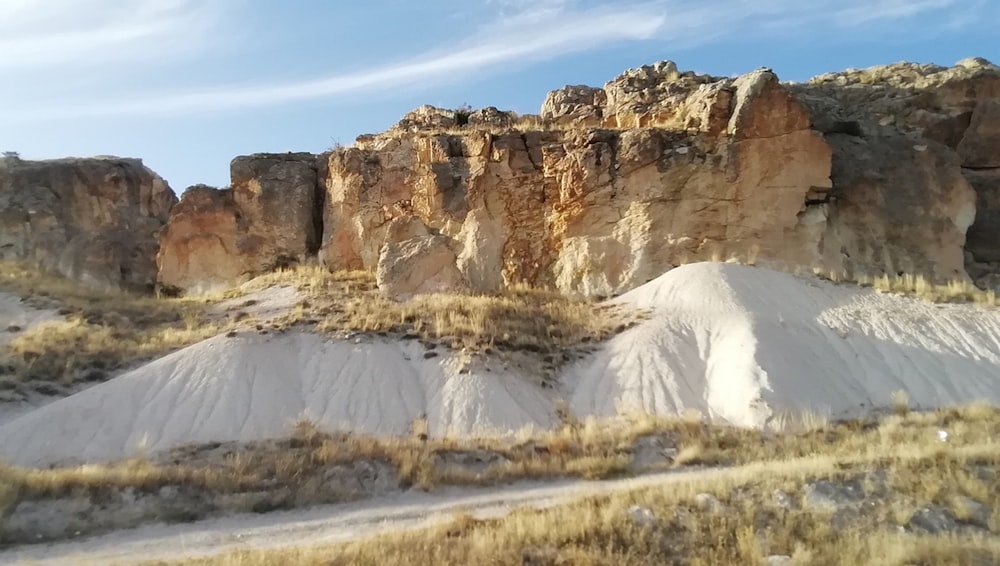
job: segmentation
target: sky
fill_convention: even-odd
[[[365,0],[0,0],[0,151],[18,151],[24,159],[103,155],[140,157],[178,192],[196,183],[226,186],[232,157],[256,152],[323,151],[337,144],[350,145],[359,134],[383,131],[422,103],[451,108],[466,104],[536,114],[547,92],[569,84],[603,85],[626,69],[670,59],[682,69],[721,76],[738,75],[766,65],[783,79],[801,81],[825,72],[891,63],[903,60],[950,65],[965,57],[980,56],[1000,64],[1000,0]]]

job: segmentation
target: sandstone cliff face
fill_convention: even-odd
[[[270,175],[271,194],[300,195],[272,207],[241,197],[269,165],[234,174],[234,189],[224,195],[185,195],[166,232],[160,257],[161,282],[189,289],[207,280],[224,281],[265,270],[284,257],[303,262],[313,253],[330,269],[378,269],[380,286],[393,296],[459,286],[489,291],[520,282],[554,286],[565,292],[601,296],[620,293],[659,275],[681,262],[735,256],[778,268],[815,270],[849,276],[907,272],[942,280],[966,277],[966,269],[984,285],[1000,268],[998,176],[996,170],[1000,70],[983,60],[969,60],[951,68],[905,64],[819,77],[807,84],[784,85],[767,69],[733,79],[680,72],[670,61],[631,70],[600,88],[571,86],[549,94],[538,117],[523,118],[491,108],[468,114],[422,106],[384,134],[360,136],[355,146],[332,151],[307,173]],[[214,225],[216,242],[204,236]],[[320,194],[308,192],[313,178]]]
[[[1000,242],[997,225],[1000,220],[1000,114],[1000,68],[983,59],[970,58],[949,67],[900,63],[876,68],[823,75],[793,89],[815,113],[824,117],[820,128],[827,132],[849,130],[869,141],[868,156],[882,152],[881,163],[894,169],[890,178],[896,182],[881,181],[880,187],[893,186],[892,192],[873,199],[862,196],[864,189],[856,188],[853,199],[864,198],[886,203],[893,202],[893,212],[887,209],[873,211],[867,224],[889,229],[908,223],[910,235],[915,239],[928,230],[931,237],[940,238],[936,225],[922,223],[917,213],[928,206],[957,207],[958,203],[943,197],[956,191],[941,192],[949,184],[956,189],[963,183],[955,174],[961,173],[976,193],[976,213],[965,212],[954,216],[959,223],[972,222],[967,232],[965,269],[982,287],[993,287],[994,272],[1000,271]],[[892,167],[908,162],[904,154],[885,154],[885,149],[894,145],[902,149],[910,142],[923,153],[915,167]],[[858,176],[857,155],[845,154],[842,174]],[[837,187],[857,185],[856,179],[839,179],[835,171],[834,182]],[[948,268],[962,272],[953,255],[949,253]],[[927,271],[911,265],[901,265],[900,270]],[[943,260],[939,254],[928,257],[926,264]],[[932,161],[941,165],[927,169]],[[876,163],[872,158],[858,163]],[[914,198],[922,200],[923,204],[913,203]]]
[[[852,274],[907,271],[939,279],[962,278],[965,233],[975,214],[975,195],[962,177],[954,153],[940,144],[917,142],[896,131],[875,139],[821,133],[813,128],[813,119],[827,119],[802,103],[766,69],[733,80],[679,73],[671,62],[630,71],[604,87],[604,96],[591,89],[572,87],[550,94],[541,110],[548,127],[540,131],[471,131],[467,134],[435,134],[433,124],[423,132],[410,120],[405,131],[363,139],[356,147],[330,155],[321,259],[332,268],[369,268],[377,264],[384,247],[394,245],[385,231],[395,219],[413,215],[450,240],[465,282],[476,289],[494,289],[520,281],[557,286],[562,291],[595,296],[617,294],[653,278],[678,263],[734,255],[777,267],[817,269]]]
[[[27,161],[10,157],[0,159],[0,258],[22,260],[99,288],[151,291],[156,278],[155,256],[157,252],[159,233],[177,199],[166,182],[136,159],[106,158]]]
[[[183,195],[162,235],[160,251],[156,259],[159,270],[158,282],[164,289],[202,292],[234,283],[244,277],[258,274],[280,267],[305,262],[314,257],[320,236],[317,213],[321,208],[318,186],[316,157],[311,154],[260,154],[235,158],[231,164],[231,188],[221,190],[203,186],[190,187]]]

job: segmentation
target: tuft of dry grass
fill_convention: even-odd
[[[898,390],[893,392],[891,396],[892,410],[895,415],[902,417],[906,417],[910,411],[910,401],[908,393],[904,390]]]
[[[969,281],[963,280],[954,280],[944,284],[934,284],[921,275],[905,274],[901,276],[893,276],[885,275],[873,278],[862,276],[856,278],[856,283],[862,286],[870,286],[881,292],[898,294],[917,297],[925,301],[937,303],[960,302],[967,302],[991,306],[998,306],[997,294],[992,290],[981,290]]]

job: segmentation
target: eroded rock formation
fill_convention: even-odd
[[[966,60],[951,68],[904,64],[821,76],[805,84],[784,85],[766,68],[732,79],[681,72],[670,62],[632,69],[601,88],[571,86],[549,94],[538,117],[521,117],[492,108],[466,113],[421,106],[384,134],[360,136],[355,146],[331,151],[313,169],[318,192],[308,193],[309,176],[274,177],[272,193],[297,195],[290,210],[239,203],[240,178],[256,179],[260,174],[235,175],[231,197],[185,196],[166,232],[160,257],[161,281],[184,289],[259,272],[289,257],[301,262],[313,253],[330,269],[378,269],[383,287],[393,295],[460,285],[488,291],[519,282],[556,286],[566,292],[600,296],[623,292],[685,261],[734,256],[779,268],[815,270],[849,276],[907,272],[942,280],[965,278],[967,271],[984,286],[1000,270],[998,149],[1000,70],[983,60]],[[194,245],[217,223],[228,236]]]
[[[261,154],[238,157],[231,162],[231,187],[224,190],[200,185],[186,190],[164,230],[157,259],[160,285],[167,290],[206,291],[233,283],[244,277],[308,261],[315,256],[321,232],[317,215],[323,197],[318,193],[317,159],[313,154],[291,153],[287,154]]]
[[[138,159],[106,158],[28,161],[12,156],[0,158],[0,258],[26,261],[42,269],[51,270],[93,286],[106,289],[151,290],[156,280],[155,256],[157,252],[159,233],[177,199],[166,183]]]
[[[940,224],[922,221],[920,211],[932,206],[963,210],[954,217],[959,226],[971,223],[966,235],[965,269],[981,287],[995,287],[1000,266],[1000,147],[1000,68],[982,58],[969,58],[949,67],[903,63],[823,75],[790,89],[823,120],[818,125],[835,148],[848,146],[840,137],[846,133],[870,146],[862,155],[846,151],[833,178],[840,195],[871,210],[867,224],[877,231],[893,230],[907,232],[894,241],[942,240],[942,251],[956,243],[949,229],[942,233]],[[963,182],[956,176],[960,173],[976,192],[975,213],[957,201],[957,189]],[[923,265],[905,262],[897,266],[899,271],[926,273],[929,264],[944,261],[942,254],[929,253]],[[904,153],[885,153],[892,145],[902,150],[910,143],[921,155],[917,162],[909,161]],[[964,271],[953,253],[948,252],[947,270]],[[878,195],[856,182],[859,176],[872,177],[867,183]],[[894,254],[888,246],[879,253]]]

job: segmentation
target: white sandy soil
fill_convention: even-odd
[[[0,348],[5,347],[18,333],[29,329],[41,323],[61,318],[55,310],[43,309],[37,309],[27,305],[17,296],[9,293],[0,293]],[[20,331],[9,331],[13,327],[19,327]]]
[[[110,381],[41,408],[0,427],[0,458],[22,465],[39,465],[70,459],[103,460],[190,443],[249,440],[287,435],[294,420],[306,414],[325,429],[346,429],[379,434],[406,433],[414,419],[426,415],[431,434],[486,434],[554,424],[557,400],[565,399],[578,418],[641,411],[670,416],[694,410],[716,421],[746,426],[763,426],[778,412],[811,411],[846,417],[889,405],[893,391],[906,390],[913,406],[922,408],[984,400],[1000,403],[1000,310],[969,305],[938,305],[741,265],[703,263],[680,267],[614,301],[652,310],[651,319],[605,343],[597,353],[564,369],[558,390],[541,388],[538,379],[493,361],[459,372],[462,362],[455,354],[426,359],[420,343],[377,340],[334,341],[310,334],[221,336],[186,348]]]
[[[55,310],[47,309],[37,309],[25,304],[18,296],[7,293],[0,293],[0,350],[5,349],[16,336],[40,324],[62,318]],[[10,402],[0,396],[0,425],[32,411],[52,399],[48,397],[34,396],[26,402]]]

